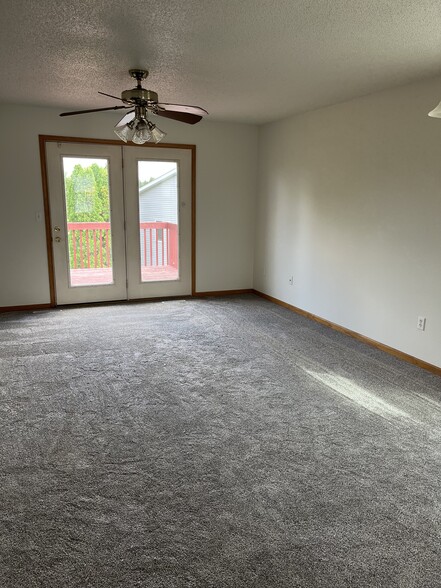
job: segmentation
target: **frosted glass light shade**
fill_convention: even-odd
[[[122,125],[118,124],[114,129],[115,134],[121,139],[125,142],[132,140],[133,135],[135,131],[134,126],[134,120],[130,123]]]
[[[166,133],[161,130],[155,125],[150,121],[148,120],[147,122],[149,129],[151,137],[151,140],[156,143],[160,142],[166,135]]]
[[[428,116],[436,118],[441,118],[441,102],[440,102],[437,107],[428,113]]]
[[[132,138],[132,142],[138,144],[142,144],[150,140],[151,136],[150,130],[145,120],[140,120],[136,126],[135,131]]]
[[[155,125],[153,129],[151,129],[151,136],[152,140],[156,143],[160,142],[166,135],[167,134],[158,128]]]

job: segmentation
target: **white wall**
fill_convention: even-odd
[[[441,79],[435,79],[362,98],[263,126],[259,134],[259,189],[256,231],[255,288],[286,302],[433,364],[441,367],[441,120],[431,119],[426,115],[441,99]],[[426,332],[416,330],[418,314],[427,317]],[[295,278],[293,287],[288,282],[291,274]]]
[[[253,276],[253,246],[257,143],[257,130],[256,126],[203,121],[195,126],[191,126],[161,118],[159,127],[168,133],[166,140],[171,143],[197,144],[197,167],[196,286],[198,291],[204,291],[251,288]],[[38,139],[39,134],[114,139],[113,126],[119,118],[118,113],[101,113],[60,119],[56,109],[5,105],[0,105],[0,173],[1,183],[0,206],[0,307],[44,303],[49,302],[49,290],[44,221],[36,221],[36,215],[43,212],[43,206]]]
[[[329,320],[441,367],[441,121],[428,118],[426,114],[441,98],[441,79],[435,79],[377,94],[267,125],[259,129],[259,172],[256,165],[257,129],[253,126],[204,121],[194,127],[165,120],[160,122],[169,142],[197,144],[197,291],[250,288],[253,284],[253,236],[256,184],[259,190],[255,236],[255,288]],[[36,221],[36,214],[43,211],[38,139],[38,133],[113,139],[112,127],[118,115],[107,113],[60,119],[56,109],[0,105],[0,152],[0,306],[35,304],[49,302],[44,223]],[[417,315],[427,316],[426,332],[416,330]],[[294,287],[288,284],[289,275],[294,275]]]

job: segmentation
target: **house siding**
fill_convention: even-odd
[[[148,189],[145,188],[140,190],[139,200],[140,222],[154,222],[154,221],[177,223],[177,176],[174,174],[162,182],[155,185]]]
[[[166,222],[177,224],[178,215],[177,208],[177,173],[169,175],[163,180],[151,186],[147,185],[140,189],[139,200],[139,210],[140,222]],[[155,228],[151,232],[152,246],[150,247],[150,231],[146,231],[146,243],[144,247],[144,230],[140,229],[141,264],[146,265],[162,265],[168,257],[166,231],[159,232]],[[150,259],[150,249],[152,250],[152,255]],[[157,235],[159,238],[157,242]]]

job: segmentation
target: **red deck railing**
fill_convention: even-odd
[[[104,268],[112,266],[111,255],[111,241],[110,222],[75,222],[67,223],[70,264],[71,269],[86,268]],[[146,267],[169,266],[178,267],[178,228],[176,224],[165,222],[141,222],[139,225],[140,231],[141,265]]]

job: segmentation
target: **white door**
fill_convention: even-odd
[[[191,151],[183,149],[123,147],[124,167],[124,185],[126,217],[127,269],[128,299],[186,295],[192,294],[192,252],[191,248],[192,208]]]
[[[126,299],[127,295],[126,282],[123,184],[121,160],[121,150],[120,146],[77,143],[65,143],[47,142],[46,149],[52,243],[57,304],[66,304]]]
[[[147,147],[122,147],[115,145],[81,143],[47,142],[46,147],[48,181],[56,296],[56,304],[66,304],[101,301],[188,295],[192,290],[192,179],[191,150]]]

